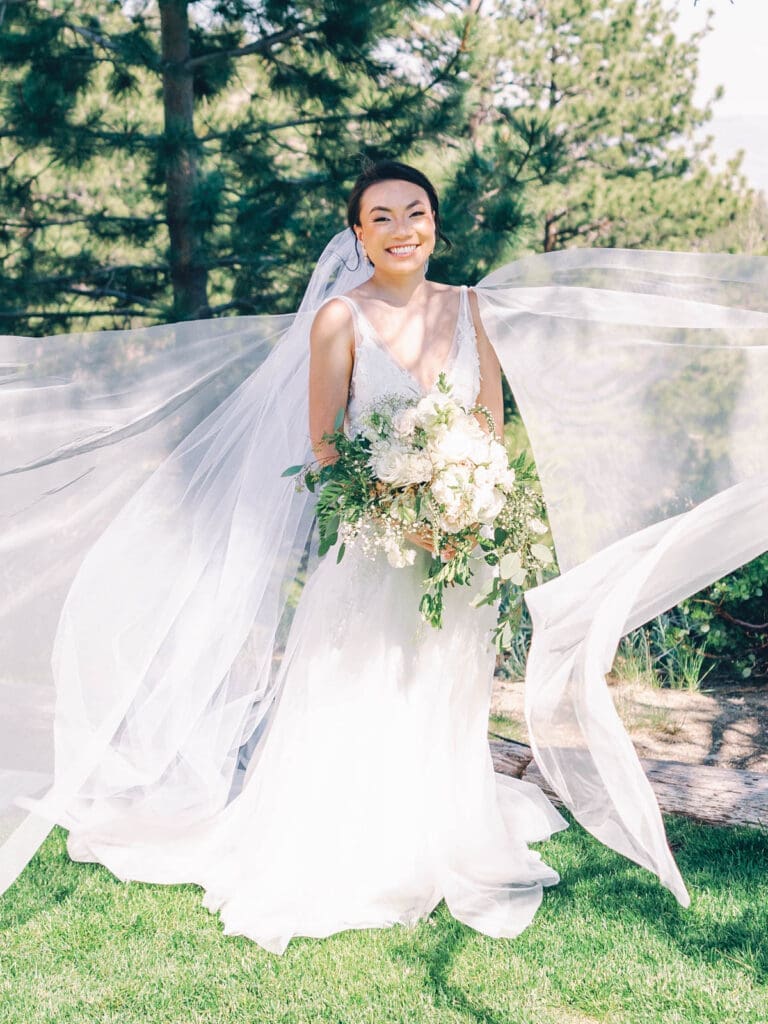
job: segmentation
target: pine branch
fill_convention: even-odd
[[[109,297],[116,298],[141,305],[148,305],[150,300],[142,296],[137,295],[114,288],[100,287],[72,286],[65,290],[73,294],[91,298],[96,298]]]
[[[314,125],[349,120],[358,120],[368,116],[366,111],[355,113],[345,111],[338,114],[329,115],[325,114],[307,117],[300,117],[276,124],[264,124],[251,128],[244,128],[237,127],[219,132],[214,132],[200,137],[199,142],[204,143],[224,139],[233,134],[240,134],[244,137],[255,135],[265,135],[284,129],[309,125]]]
[[[159,317],[164,315],[164,310],[157,308],[153,310],[125,308],[120,307],[89,311],[68,310],[30,311],[23,309],[12,311],[0,310],[0,319],[33,320],[37,318],[56,321],[63,323],[72,319],[88,319],[97,317],[134,316],[145,319],[149,316]]]
[[[69,22],[62,21],[62,27],[96,45],[101,47],[108,52],[116,54],[122,62],[126,62],[126,55],[119,45],[101,34],[85,27]],[[162,69],[159,59],[148,63],[138,61],[137,65],[159,73]],[[98,58],[91,58],[96,62]]]
[[[168,273],[168,265],[160,265],[122,264],[113,266],[95,267],[91,272],[93,277],[99,279],[121,272],[134,271],[145,273]],[[86,275],[82,271],[78,274],[62,275],[53,275],[37,278],[37,282],[41,284],[60,286],[64,290],[73,290],[72,285],[81,280]],[[137,297],[136,301],[140,301]]]
[[[273,33],[243,47],[214,51],[187,60],[181,66],[186,70],[192,70],[212,61],[231,58],[236,59],[253,54],[268,54],[274,46],[292,39],[309,35],[314,30],[307,27],[299,26]]]
[[[55,226],[69,226],[82,223],[91,225],[95,223],[108,222],[130,225],[148,225],[153,224],[159,226],[165,223],[163,217],[143,217],[109,215],[96,213],[80,216],[64,219],[31,218],[27,220],[19,221],[0,219],[0,223],[3,227],[40,230]],[[45,197],[40,197],[41,202],[50,200]]]

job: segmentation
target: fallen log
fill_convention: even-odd
[[[694,765],[676,761],[640,758],[641,764],[651,784],[662,811],[683,816],[708,825],[725,826],[737,825],[768,828],[768,774],[704,765]],[[511,740],[498,739],[489,741],[495,770],[499,773],[532,782],[541,788],[555,804],[562,807],[562,802],[550,787],[536,764],[530,746]]]

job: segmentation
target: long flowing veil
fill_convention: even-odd
[[[609,696],[606,681],[621,636],[768,549],[768,257],[600,249],[564,251],[522,259],[492,273],[478,285],[483,321],[495,345],[531,439],[562,575],[526,593],[533,624],[533,639],[526,668],[526,717],[535,758],[545,777],[580,822],[601,841],[654,872],[685,906],[690,900],[667,844],[656,799]]]
[[[0,708],[0,891],[14,879],[54,823],[148,851],[145,877],[183,878],[173,859],[173,840],[216,814],[237,790],[249,755],[252,761],[282,681],[282,649],[302,582],[313,569],[313,501],[280,472],[309,456],[307,409],[308,333],[315,308],[328,296],[348,290],[368,275],[346,230],[328,244],[297,314],[196,322],[139,330],[36,339],[0,338]],[[526,678],[526,714],[541,770],[582,824],[604,842],[656,873],[683,904],[689,897],[667,845],[658,805],[608,695],[605,678],[622,634],[768,547],[767,497],[768,258],[610,250],[577,250],[520,259],[477,284],[482,316],[531,436],[563,575],[528,593],[535,631]]]
[[[0,502],[2,566],[0,577],[0,809],[0,892],[12,881],[56,821],[79,833],[155,838],[174,830],[182,834],[221,808],[241,781],[244,748],[252,747],[278,692],[280,658],[301,578],[312,568],[312,499],[281,472],[311,457],[307,409],[308,336],[315,309],[329,296],[352,288],[371,274],[347,230],[333,238],[319,259],[297,314],[189,322],[141,330],[35,339],[7,337],[0,340]]]

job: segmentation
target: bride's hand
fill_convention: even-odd
[[[432,533],[427,529],[423,529],[419,531],[405,533],[405,539],[426,550],[432,554],[435,554],[432,542]],[[441,556],[444,560],[448,560],[456,554],[456,549],[449,545],[447,545],[442,548]]]
[[[406,540],[434,554],[434,550],[431,539],[432,535],[430,530],[425,529],[413,532],[408,532],[404,535]]]

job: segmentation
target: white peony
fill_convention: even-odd
[[[490,467],[498,474],[512,473],[512,482],[514,482],[514,471],[508,468],[508,458],[506,450],[504,446],[496,440],[489,438],[488,443],[488,451],[486,460]]]
[[[497,482],[497,476],[492,469],[484,465],[478,465],[473,474],[473,478],[475,486],[480,489],[484,489],[495,486]]]
[[[430,456],[437,465],[443,465],[468,460],[477,463],[485,461],[486,447],[482,430],[473,419],[464,418],[455,422],[449,427],[440,429],[430,440],[427,446]],[[474,422],[476,430],[472,427]]]
[[[432,484],[432,493],[438,502],[450,509],[466,502],[467,497],[471,489],[471,468],[460,463],[448,466],[437,474]]]
[[[514,469],[510,467],[499,474],[498,482],[498,486],[507,491],[511,491],[514,486],[516,478]]]

